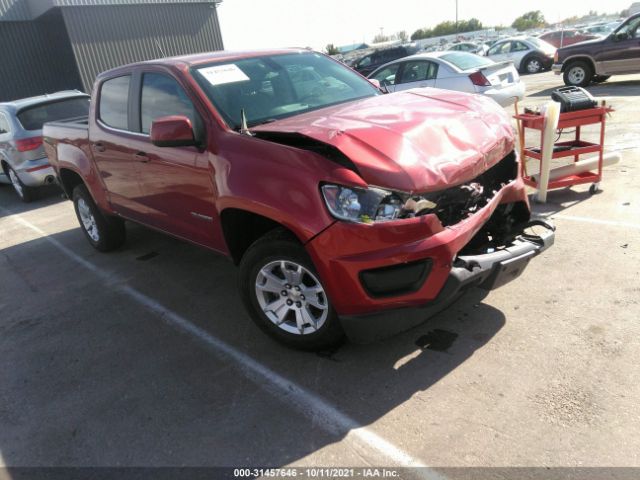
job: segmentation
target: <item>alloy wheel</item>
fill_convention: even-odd
[[[89,236],[94,242],[98,242],[100,239],[100,237],[97,224],[89,206],[86,201],[81,197],[78,201],[78,210],[81,221],[85,230]]]
[[[542,67],[539,60],[535,59],[532,59],[527,62],[527,69],[528,73],[538,73],[541,69]]]
[[[299,335],[305,335],[313,333],[321,329],[328,317],[329,307],[325,291],[317,277],[305,267],[295,262],[287,260],[280,260],[270,262],[261,268],[257,275],[255,283],[255,292],[260,307],[268,319],[281,329],[289,333]]]
[[[23,187],[16,173],[11,169],[9,169],[9,177],[13,187],[18,195],[22,198],[24,197],[24,192]]]
[[[574,66],[569,70],[568,74],[568,78],[570,82],[574,85],[578,85],[582,83],[586,76],[586,71],[580,66]]]

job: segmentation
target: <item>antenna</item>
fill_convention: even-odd
[[[160,51],[161,54],[163,58],[167,56],[163,50],[161,45],[157,39],[155,39],[155,42]]]

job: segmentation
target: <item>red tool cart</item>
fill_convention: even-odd
[[[593,108],[562,113],[559,118],[558,129],[561,133],[565,129],[575,128],[575,137],[571,140],[554,143],[554,150],[552,154],[552,159],[556,159],[568,157],[573,157],[574,162],[578,162],[581,155],[592,153],[599,153],[599,158],[597,171],[588,171],[566,176],[549,181],[548,190],[581,184],[591,183],[590,192],[595,194],[602,176],[606,115],[614,109],[603,105]],[[538,183],[533,177],[527,173],[526,164],[527,157],[542,160],[542,142],[544,126],[544,116],[539,114],[525,113],[513,115],[518,122],[518,131],[520,139],[521,168],[524,184],[538,189]],[[600,124],[600,138],[599,143],[588,142],[581,139],[581,126]],[[540,148],[525,147],[525,137],[526,129],[536,130],[540,132]]]

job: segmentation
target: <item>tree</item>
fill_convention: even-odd
[[[511,26],[519,31],[522,31],[530,29],[543,27],[547,25],[546,21],[541,11],[537,10],[538,11],[530,11],[515,19]]]
[[[380,43],[385,42],[390,40],[390,37],[381,33],[379,34],[378,34],[374,37],[372,42],[375,43]]]
[[[409,38],[407,32],[403,30],[398,32],[395,35],[395,37],[403,43],[405,43],[407,42]]]
[[[336,55],[340,53],[339,49],[333,44],[331,43],[325,47],[325,52],[326,50],[327,55]]]
[[[442,22],[434,27],[433,29],[425,28],[416,30],[411,36],[411,40],[416,40],[460,33],[482,30],[484,25],[476,18],[470,18],[472,19],[459,21],[457,25],[452,21],[448,21]]]

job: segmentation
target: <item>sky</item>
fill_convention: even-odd
[[[218,9],[225,49],[230,50],[281,47],[311,47],[321,51],[329,43],[340,45],[363,42],[370,42],[377,33],[392,34],[405,29],[410,36],[417,28],[432,27],[444,20],[455,20],[455,0],[398,0],[384,2],[373,0],[224,0]],[[478,18],[485,25],[510,25],[516,17],[530,10],[541,10],[548,22],[556,22],[571,16],[585,14],[592,10],[614,13],[629,7],[633,0],[529,0],[458,0],[458,19]]]

